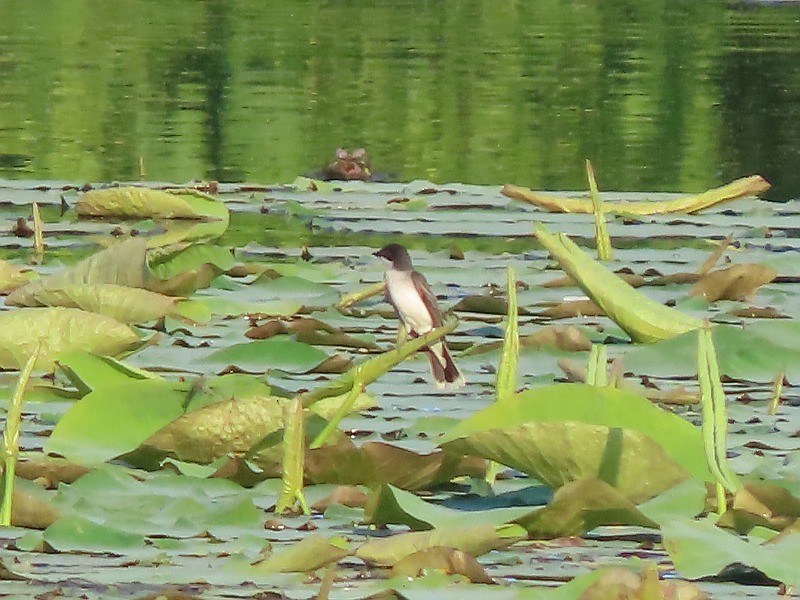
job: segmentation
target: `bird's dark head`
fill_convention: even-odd
[[[393,243],[386,246],[374,253],[375,256],[382,258],[390,262],[396,269],[403,270],[412,270],[412,265],[410,257],[406,249],[401,244]]]

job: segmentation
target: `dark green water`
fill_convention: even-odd
[[[800,9],[797,4],[768,6],[728,2],[623,1],[595,2],[483,0],[406,0],[298,2],[252,0],[179,1],[44,0],[0,3],[0,178],[91,180],[138,180],[141,157],[147,179],[182,181],[195,178],[281,182],[321,166],[339,146],[368,148],[375,170],[392,173],[399,179],[523,184],[542,189],[585,189],[583,158],[593,159],[602,190],[694,191],[757,172],[774,182],[773,199],[800,196]]]

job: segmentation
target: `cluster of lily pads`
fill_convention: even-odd
[[[384,442],[356,443],[338,426],[347,415],[373,405],[366,388],[427,343],[454,330],[457,321],[389,350],[298,312],[335,307],[345,318],[361,299],[380,291],[380,285],[345,299],[288,271],[282,274],[236,259],[226,247],[214,243],[229,227],[228,209],[213,197],[191,191],[169,192],[138,188],[111,188],[84,193],[74,209],[84,217],[158,218],[175,220],[164,232],[122,240],[75,265],[42,277],[0,262],[7,309],[0,314],[0,368],[22,370],[4,430],[4,509],[7,523],[32,529],[15,542],[17,549],[131,553],[154,547],[170,552],[174,540],[205,533],[228,544],[242,544],[223,570],[230,581],[261,581],[279,573],[329,571],[322,588],[331,587],[338,562],[355,559],[402,577],[438,570],[482,586],[494,583],[476,557],[527,540],[579,536],[603,526],[628,526],[658,530],[676,570],[685,579],[713,575],[732,563],[743,563],[788,586],[798,586],[800,481],[767,482],[735,475],[727,463],[725,403],[715,345],[738,346],[759,333],[710,323],[651,300],[565,237],[538,227],[536,238],[587,297],[578,310],[608,315],[634,342],[678,344],[688,356],[686,375],[699,374],[702,429],[652,402],[643,391],[607,373],[603,346],[593,346],[585,382],[555,384],[519,391],[519,347],[529,341],[518,334],[517,281],[509,268],[505,297],[505,326],[492,403],[446,431],[432,453],[419,453]],[[175,337],[182,327],[211,327],[216,314],[247,317],[246,340],[215,351],[185,344],[200,364],[196,378],[135,368],[124,357],[159,344],[160,331]],[[417,494],[459,481],[495,481],[499,465],[518,470],[554,491],[545,506],[519,506],[466,513],[425,500]],[[266,509],[278,515],[317,512],[334,515],[336,506],[362,509],[352,519],[377,528],[403,528],[388,537],[310,534],[288,548],[270,551],[259,534]],[[555,590],[529,589],[530,597],[569,597],[624,588],[631,598],[661,597],[676,586],[689,598],[703,595],[685,582],[659,582],[654,565],[633,564],[597,571]],[[19,417],[28,378],[35,372],[55,373],[54,384],[37,388],[72,402],[44,443],[44,453],[16,461]],[[712,272],[713,260],[693,275],[697,294],[709,299],[744,297],[776,273],[759,265],[738,265]],[[202,294],[223,272],[246,283],[260,303],[242,304],[240,312]],[[281,389],[259,373],[267,371],[326,374],[325,381],[302,380],[300,390]],[[112,507],[129,497],[150,498],[129,522],[119,523]],[[370,355],[360,360],[324,353],[317,345],[347,347]],[[13,473],[60,489],[56,502],[15,477]],[[602,226],[604,212],[592,184],[599,245],[611,250]],[[305,484],[337,485],[328,498],[306,498]],[[721,194],[728,199],[751,193],[760,182],[752,178]],[[179,495],[163,491],[166,477],[184,481]],[[309,302],[285,300],[288,288]]]

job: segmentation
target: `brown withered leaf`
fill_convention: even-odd
[[[778,312],[774,307],[760,307],[751,306],[743,308],[735,309],[727,312],[727,314],[734,316],[746,318],[784,319],[788,319],[792,316]]]
[[[659,581],[657,568],[653,563],[648,563],[643,572],[638,574],[628,569],[617,567],[612,567],[604,570],[597,580],[584,590],[578,598],[582,600],[653,600],[708,600],[709,596],[692,583],[678,580]]]
[[[591,349],[591,342],[582,330],[574,326],[554,326],[550,325],[542,328],[532,334],[520,336],[519,343],[521,348],[531,348],[552,347],[567,351],[582,351]],[[470,348],[469,354],[481,354],[502,348],[503,341],[493,341]]]
[[[693,284],[697,282],[703,276],[697,273],[680,272],[680,273],[669,274],[656,277],[649,282],[649,285],[658,286]]]
[[[305,465],[306,479],[312,483],[332,483],[342,485],[365,485],[373,487],[388,483],[407,490],[415,490],[450,481],[454,477],[463,475],[480,476],[485,472],[486,464],[484,460],[453,455],[439,451],[426,454],[418,454],[410,450],[382,442],[367,442],[357,448],[349,438],[344,438],[335,444],[306,452]],[[344,464],[348,465],[347,470],[340,467]]]
[[[689,293],[690,296],[699,296],[705,298],[709,303],[718,300],[746,300],[761,286],[771,281],[777,276],[777,272],[769,266],[748,263],[732,265],[728,267],[708,274],[704,276],[694,284]]]
[[[447,547],[432,547],[421,550],[403,558],[391,568],[391,577],[406,577],[415,578],[422,575],[427,571],[434,570],[449,574],[459,574],[468,578],[472,583],[493,584],[494,582],[474,557],[462,551]]]
[[[724,514],[723,518],[728,517],[732,519],[727,525],[732,526],[739,531],[748,531],[755,525],[764,526],[779,531],[794,524],[800,517],[800,499],[796,498],[786,489],[777,485],[768,483],[749,483],[734,495],[732,509]],[[717,523],[725,527],[725,522]],[[730,515],[727,513],[740,513]]]
[[[602,316],[604,313],[601,308],[590,299],[582,299],[563,302],[555,306],[545,309],[538,314],[555,320],[558,319],[571,318],[585,316]]]
[[[472,295],[464,298],[451,309],[456,312],[471,312],[483,314],[506,315],[508,311],[508,305],[506,300],[502,298],[486,295]],[[521,315],[531,314],[526,309],[520,307],[517,312]]]
[[[315,373],[334,374],[343,374],[353,367],[352,361],[347,356],[339,354],[334,354],[324,360],[311,371]]]
[[[647,279],[641,275],[627,271],[617,271],[616,274],[634,288],[649,284],[648,283]],[[573,287],[577,286],[576,282],[569,276],[562,276],[544,283],[543,283],[541,287],[550,288]]]
[[[60,512],[44,500],[15,487],[12,497],[11,522],[12,526],[44,530],[61,516]]]
[[[367,499],[367,494],[357,486],[343,485],[334,489],[332,493],[310,506],[314,511],[323,512],[332,504],[337,504],[353,508],[362,508],[366,505]]]
[[[59,458],[42,456],[37,458],[28,457],[18,460],[15,471],[17,476],[30,480],[34,480],[47,489],[55,489],[60,482],[71,483],[92,470],[90,468]]]
[[[557,348],[561,350],[570,351],[585,351],[591,349],[591,342],[584,332],[576,326],[547,326],[532,334],[520,336],[520,346],[523,347],[533,346],[539,348],[544,346]]]

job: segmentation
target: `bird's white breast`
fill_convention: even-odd
[[[432,329],[432,320],[428,309],[417,290],[409,272],[391,270],[385,273],[385,280],[388,292],[396,309],[407,328],[417,333],[422,334]]]

